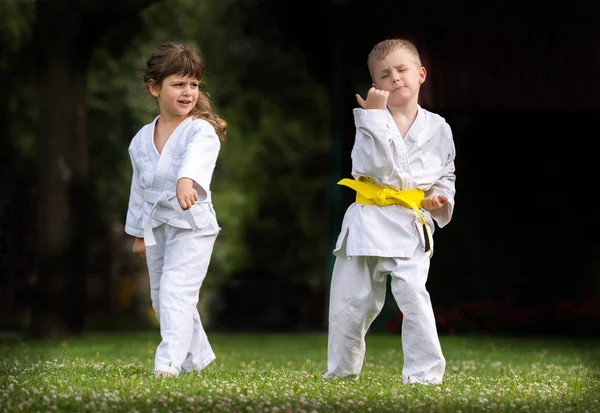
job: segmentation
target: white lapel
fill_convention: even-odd
[[[158,162],[156,166],[155,174],[152,186],[153,191],[162,192],[168,183],[167,178],[171,172],[173,155],[177,146],[177,142],[182,135],[182,132],[187,124],[192,121],[192,117],[188,117],[177,126],[172,133],[165,144],[161,153],[158,157]],[[151,142],[154,149],[154,153],[158,154],[154,145],[153,135]]]
[[[426,117],[424,112],[418,104],[418,110],[417,115],[415,120],[407,132],[406,136],[404,140],[406,146],[408,151],[410,151],[414,145],[418,142],[419,136],[425,126]]]

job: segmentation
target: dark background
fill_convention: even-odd
[[[356,107],[354,92],[364,96],[371,83],[365,60],[373,44],[388,37],[405,37],[416,43],[429,76],[421,91],[420,105],[445,117],[453,129],[457,153],[456,164],[457,186],[455,217],[448,227],[435,231],[436,245],[428,286],[435,304],[450,306],[475,301],[488,302],[487,313],[496,319],[509,310],[535,322],[539,330],[551,332],[575,329],[561,325],[561,317],[567,318],[581,331],[590,328],[597,333],[600,290],[599,220],[595,207],[598,155],[600,33],[596,21],[598,5],[576,2],[560,5],[511,1],[494,4],[469,2],[336,1],[307,3],[298,8],[288,4],[277,12],[290,42],[300,42],[312,69],[330,86],[334,102],[334,141],[340,156],[331,162],[339,165],[331,182],[349,176],[354,127],[351,108]],[[340,201],[334,205],[332,233],[337,234],[344,209],[354,200],[352,191],[333,189],[334,199],[339,193]],[[523,330],[513,322],[517,315],[504,322],[504,329]],[[579,311],[581,318],[574,322],[571,314]]]
[[[600,225],[597,209],[600,46],[599,5],[577,1],[560,4],[509,1],[499,2],[305,1],[249,0],[244,2],[132,0],[111,1],[39,1],[5,3],[2,16],[14,16],[11,25],[0,19],[0,69],[7,98],[0,105],[2,176],[0,198],[0,330],[28,329],[41,338],[96,329],[147,328],[148,293],[131,306],[133,280],[144,279],[142,264],[130,257],[131,240],[122,234],[130,168],[125,149],[140,124],[142,108],[128,102],[132,55],[146,55],[155,42],[194,39],[205,53],[214,101],[230,122],[232,133],[214,179],[220,198],[229,201],[237,191],[257,201],[236,209],[222,203],[216,207],[223,229],[202,294],[215,294],[207,307],[212,316],[207,328],[234,331],[325,331],[333,248],[346,207],[353,201],[353,192],[335,184],[351,174],[350,153],[354,139],[355,92],[364,97],[371,84],[366,59],[373,45],[386,38],[403,37],[415,42],[428,75],[420,96],[420,105],[445,117],[453,131],[456,148],[456,208],[451,224],[435,232],[435,248],[428,284],[441,333],[471,333],[600,335]],[[397,334],[401,317],[391,295],[373,329]],[[43,192],[58,158],[66,162],[76,179]],[[249,153],[235,153],[236,142],[246,141]],[[68,206],[64,226],[54,213]],[[234,271],[228,269],[228,260],[241,262],[247,260]],[[328,100],[325,106],[315,86],[325,89]],[[100,30],[107,23],[120,24]]]

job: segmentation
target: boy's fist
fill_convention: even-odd
[[[368,92],[366,101],[358,94],[356,94],[356,98],[359,105],[364,109],[385,109],[387,104],[387,100],[390,92],[383,90],[377,89],[373,85]]]
[[[438,209],[445,205],[448,201],[448,198],[444,195],[431,195],[423,199],[421,203],[422,208],[426,210],[431,211]]]

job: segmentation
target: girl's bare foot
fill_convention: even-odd
[[[172,376],[173,374],[168,372],[162,371],[155,371],[154,374],[156,377],[163,376]]]

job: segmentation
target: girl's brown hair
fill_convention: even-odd
[[[158,47],[147,60],[144,72],[144,82],[148,84],[152,83],[160,87],[165,78],[171,75],[179,75],[187,77],[192,77],[201,80],[204,74],[204,62],[198,51],[187,45],[181,43],[171,42],[167,42]],[[201,90],[197,103],[190,113],[192,116],[204,119],[213,126],[218,136],[221,140],[225,140],[227,129],[227,122],[214,113],[210,99]]]

